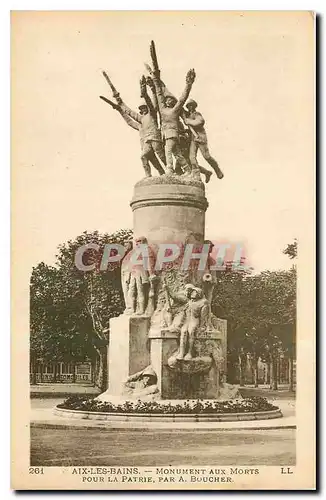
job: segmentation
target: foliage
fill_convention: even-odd
[[[56,267],[41,263],[33,269],[30,283],[31,355],[34,359],[41,358],[45,360],[54,361],[94,359],[103,353],[103,348],[107,343],[107,335],[110,318],[121,314],[123,306],[119,264],[109,264],[107,270],[99,270],[101,260],[105,244],[110,243],[117,243],[122,244],[132,236],[131,230],[121,230],[110,235],[106,234],[102,235],[96,231],[91,233],[85,232],[77,238],[59,246]],[[87,251],[83,260],[85,264],[95,263],[95,269],[91,271],[83,271],[78,269],[75,264],[75,254],[79,247],[90,242],[98,244],[100,248],[99,252]]]
[[[286,247],[283,251],[283,253],[289,257],[291,259],[295,259],[297,256],[298,243],[296,239],[295,239],[293,243],[287,245]]]
[[[268,411],[278,409],[269,402],[264,398],[260,397],[255,397],[224,401],[188,400],[183,403],[170,403],[166,404],[155,401],[126,401],[120,404],[115,404],[111,402],[102,402],[95,399],[91,399],[83,397],[72,397],[57,406],[58,408],[82,411],[114,413],[158,414],[192,414],[190,415],[225,413],[244,413]]]
[[[212,304],[213,312],[219,317],[227,319],[228,323],[228,342],[229,356],[231,360],[237,361],[239,356],[244,356],[248,354],[254,359],[262,358],[267,361],[281,351],[293,354],[293,348],[296,312],[296,270],[294,266],[292,269],[283,271],[267,271],[254,275],[230,271],[220,274]]]
[[[31,355],[33,359],[41,358],[47,361],[81,361],[87,359],[97,360],[99,379],[104,380],[105,360],[109,319],[123,313],[123,301],[120,277],[120,266],[115,263],[108,266],[107,270],[100,270],[100,264],[105,244],[110,243],[124,244],[132,235],[131,230],[120,230],[110,235],[93,232],[85,232],[77,238],[59,246],[57,258],[55,266],[49,266],[42,262],[33,269],[30,288],[31,308]],[[230,366],[234,366],[248,355],[256,362],[259,357],[270,362],[280,351],[293,358],[294,352],[296,305],[296,270],[294,265],[289,271],[265,271],[259,274],[251,274],[245,271],[235,271],[231,268],[219,273],[211,307],[215,315],[228,321],[228,346]],[[75,255],[78,248],[86,243],[97,243],[101,251],[87,250],[83,260],[85,264],[95,263],[95,270],[86,272],[79,270],[75,264]],[[296,242],[287,247],[293,248]]]
[[[35,359],[41,358],[45,361],[63,361],[82,360],[87,349],[87,337],[83,336],[84,343],[80,343],[80,332],[78,327],[82,324],[82,312],[78,306],[71,297],[63,295],[62,284],[62,277],[59,269],[41,263],[33,269],[31,278],[30,295],[30,312],[31,330],[30,343],[31,357]]]

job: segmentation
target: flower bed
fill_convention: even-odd
[[[223,401],[207,400],[188,400],[182,403],[164,403],[156,401],[126,401],[121,404],[116,404],[108,402],[102,402],[94,399],[77,396],[72,396],[57,406],[57,408],[69,410],[100,413],[135,414],[165,414],[169,415],[174,414],[198,415],[217,414],[265,412],[279,409],[270,403],[263,397],[253,397],[234,400]]]

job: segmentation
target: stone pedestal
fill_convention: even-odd
[[[110,319],[110,335],[108,355],[108,367],[109,393],[113,395],[117,395],[121,393],[121,388],[129,376],[143,369],[150,364],[150,358],[148,334],[150,323],[150,318],[143,316],[132,316],[123,315]]]
[[[144,179],[135,185],[134,195],[130,205],[133,211],[134,219],[134,237],[146,236],[149,243],[188,243],[203,242],[205,227],[205,213],[208,206],[204,185],[200,182],[176,176],[163,176]]]
[[[157,331],[149,333],[151,364],[157,375],[158,379],[157,384],[159,388],[161,397],[163,399],[180,399],[178,395],[179,388],[177,387],[175,377],[171,376],[167,361],[177,349],[178,345],[177,341],[179,337],[175,334],[164,330]]]
[[[159,331],[153,331],[149,333],[151,363],[158,377],[158,385],[162,399],[218,399],[219,395],[219,372],[224,362],[224,354],[222,348],[222,339],[223,335],[217,331],[212,332],[196,339],[195,348],[198,354],[191,360],[176,360],[174,356],[178,348],[178,335],[167,330],[163,329]]]
[[[194,352],[196,356],[190,360],[177,360],[174,356],[178,350],[179,334],[170,332],[167,328],[169,324],[164,316],[167,301],[166,288],[177,295],[189,283],[196,286],[202,287],[202,278],[195,265],[185,269],[180,265],[183,257],[183,250],[177,260],[160,270],[158,282],[155,287],[155,313],[151,316],[121,316],[110,320],[110,337],[108,361],[108,376],[109,382],[108,397],[121,394],[122,387],[129,377],[151,365],[157,376],[157,382],[161,399],[218,399],[220,389],[219,384],[220,372],[226,372],[226,321],[213,318],[213,331],[202,334],[196,339]],[[187,177],[166,175],[143,179],[135,185],[131,206],[134,219],[134,238],[145,237],[155,252],[159,243],[175,243],[180,245],[180,251],[188,243],[203,243],[205,236],[205,213],[208,207],[204,183]]]

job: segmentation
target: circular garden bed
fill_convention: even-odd
[[[102,402],[95,399],[80,396],[69,398],[56,407],[56,413],[62,416],[74,418],[106,420],[120,420],[125,421],[145,419],[151,421],[185,421],[190,422],[197,421],[217,421],[259,420],[283,417],[280,409],[261,397],[253,397],[226,401],[204,400],[166,401],[125,401],[117,404],[112,402]]]

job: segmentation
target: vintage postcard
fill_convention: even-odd
[[[315,15],[311,12],[224,12],[16,11],[11,14],[12,219],[12,488],[18,490],[276,490],[315,490],[315,74]]]

